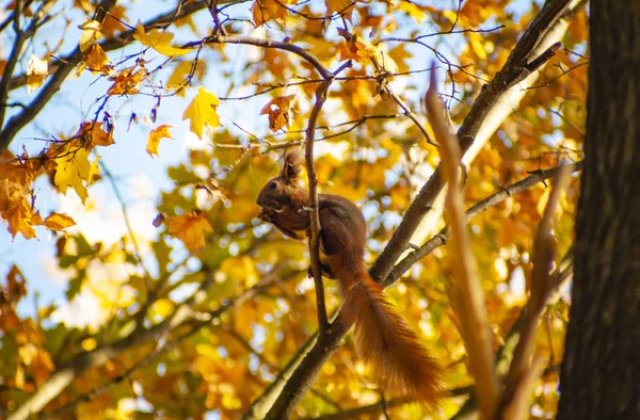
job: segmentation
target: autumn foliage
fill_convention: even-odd
[[[0,226],[7,231],[0,236],[0,418],[26,418],[30,415],[123,418],[151,413],[170,418],[240,418],[318,417],[335,413],[376,419],[383,411],[391,418],[449,418],[467,409],[524,413],[533,418],[551,418],[556,413],[558,377],[569,304],[567,292],[579,178],[567,175],[565,189],[554,190],[559,165],[581,161],[587,80],[586,11],[574,1],[465,1],[157,1],[6,1],[0,13]],[[312,148],[317,190],[346,197],[362,207],[368,229],[366,259],[388,297],[444,370],[445,391],[437,409],[411,404],[402,396],[382,393],[371,370],[357,357],[351,336],[338,327],[319,338],[313,279],[308,278],[308,244],[290,240],[257,218],[256,194],[278,171],[286,150]],[[423,101],[432,67],[439,78],[436,95],[446,108],[440,120],[463,149],[460,203],[471,215],[458,214],[481,294],[489,375],[479,379],[475,356],[456,295],[459,256],[452,255],[442,211],[442,135],[427,116]],[[332,314],[340,306],[335,283],[325,278],[326,306]],[[473,391],[473,384],[494,383],[496,407],[487,408],[485,395]],[[517,349],[523,325],[529,325],[530,344],[523,362]],[[517,397],[499,395],[499,384],[529,384]],[[527,315],[533,304],[539,317]]]

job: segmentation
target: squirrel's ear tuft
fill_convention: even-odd
[[[283,167],[281,173],[281,177],[288,181],[293,180],[297,178],[301,171],[304,158],[299,150],[294,150],[286,154]]]

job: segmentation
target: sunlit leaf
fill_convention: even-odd
[[[86,185],[90,179],[92,171],[92,166],[89,160],[89,152],[86,148],[78,147],[74,148],[72,147],[67,149],[67,154],[56,159],[56,164],[54,180],[55,185],[61,193],[65,194],[70,186],[84,202],[88,195]]]
[[[62,230],[68,227],[72,226],[76,224],[74,220],[69,216],[65,214],[59,213],[53,213],[47,217],[44,221],[44,225],[49,228],[53,230]]]
[[[152,156],[158,156],[158,149],[160,141],[162,138],[174,139],[174,138],[170,131],[171,126],[167,124],[163,124],[149,131],[146,149],[147,153]]]
[[[147,74],[144,67],[139,68],[131,67],[123,70],[110,79],[114,81],[113,85],[108,89],[107,93],[110,95],[122,95],[139,93],[139,86],[146,76]]]
[[[31,55],[27,67],[27,83],[28,91],[31,92],[37,88],[42,85],[43,81],[47,78],[48,74],[48,62],[39,58],[35,55]]]
[[[203,134],[204,127],[209,127],[213,128],[219,126],[219,118],[217,112],[217,107],[220,101],[215,94],[200,86],[196,95],[186,108],[183,114],[183,120],[190,119],[190,130],[201,138]]]
[[[254,23],[259,26],[268,21],[274,19],[284,19],[287,15],[287,9],[276,1],[268,0],[254,0],[252,7],[252,14]]]
[[[171,44],[174,34],[165,30],[153,29],[146,33],[144,27],[141,23],[139,23],[134,34],[134,38],[144,45],[152,48],[161,54],[170,57],[183,55],[193,51],[190,49],[185,49],[172,46]]]
[[[204,213],[192,213],[190,214],[165,218],[164,222],[169,233],[181,240],[190,251],[196,250],[205,246],[205,234],[213,231]]]
[[[350,19],[351,13],[353,9],[355,2],[354,0],[325,0],[325,3],[327,11],[327,15],[330,16],[334,14],[339,14],[345,18]]]
[[[82,31],[79,42],[80,51],[84,52],[88,50],[88,48],[101,38],[101,23],[95,20],[89,21],[80,26],[80,28]]]
[[[269,118],[269,128],[274,131],[284,127],[289,127],[289,112],[295,98],[295,95],[288,95],[274,98],[263,107],[261,111],[261,115],[267,114]]]
[[[113,67],[110,62],[106,54],[102,48],[99,44],[94,44],[88,48],[85,54],[83,62],[86,66],[92,73],[97,74],[109,75],[113,71]]]

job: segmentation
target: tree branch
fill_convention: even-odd
[[[558,42],[566,29],[567,22],[562,20],[564,15],[569,12],[577,2],[573,0],[548,0],[515,47],[505,65],[488,84],[483,87],[457,133],[463,155],[474,156],[470,149],[477,150],[487,139],[512,110],[525,92],[518,84],[531,75],[525,84],[530,86],[537,76],[527,59],[531,57],[547,56],[544,52]],[[381,281],[386,277],[400,256],[408,247],[411,239],[424,217],[432,208],[433,203],[444,187],[441,177],[442,168],[439,164],[431,177],[422,187],[411,204],[389,242],[370,270],[371,276]],[[541,67],[544,63],[538,61],[537,65]]]
[[[213,35],[201,41],[197,41],[185,44],[184,48],[194,47],[202,43],[221,44],[235,44],[252,45],[257,47],[282,50],[291,52],[297,55],[312,65],[324,80],[328,80],[333,79],[333,74],[326,67],[322,65],[316,57],[303,48],[294,44],[283,42],[243,36],[223,36]]]
[[[77,47],[66,56],[59,59],[59,63],[49,66],[53,74],[49,79],[30,104],[25,107],[20,113],[9,119],[0,132],[0,152],[7,149],[18,132],[40,113],[45,106],[58,90],[77,64],[81,62],[85,54]],[[192,14],[207,7],[206,2],[189,2],[183,6],[151,19],[143,24],[145,30],[164,26],[179,18]],[[105,41],[99,44],[105,52],[122,48],[132,40],[135,29],[124,31],[118,36]],[[102,20],[111,7],[115,4],[117,0],[104,0],[96,9],[96,20]],[[8,91],[26,85],[27,76],[24,74],[8,80]]]
[[[332,81],[332,77],[322,82],[316,91],[316,101],[311,111],[307,127],[306,133],[305,156],[309,188],[310,224],[309,247],[311,265],[311,269],[314,280],[316,291],[316,301],[320,336],[329,328],[326,312],[324,290],[320,265],[319,253],[320,249],[320,234],[319,206],[317,190],[317,179],[314,164],[314,152],[315,131],[318,118],[323,105],[327,96],[327,91]]]
[[[316,334],[312,335],[291,359],[288,364],[271,384],[244,414],[243,419],[263,419],[267,417],[267,412],[274,420],[293,408],[292,399],[300,388],[314,379],[321,366],[338,347],[339,342],[351,326],[343,323],[344,318],[339,312],[332,317],[331,327],[320,337]],[[467,210],[466,215],[468,219],[488,209],[497,205],[512,195],[526,190],[556,174],[560,167],[556,167],[539,171],[520,181],[501,190],[481,201]],[[430,253],[436,248],[446,243],[448,236],[448,231],[446,227],[417,250],[408,255],[391,271],[389,275],[382,283],[385,287],[394,283],[416,262]],[[580,170],[583,165],[580,161],[573,167],[574,171]]]

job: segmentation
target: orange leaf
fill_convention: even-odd
[[[139,86],[146,76],[146,71],[143,67],[136,71],[135,72],[135,67],[130,67],[120,72],[115,76],[111,78],[114,82],[107,92],[108,95],[120,95],[133,94],[139,92]]]
[[[181,240],[190,251],[196,250],[205,246],[205,234],[214,231],[203,213],[192,213],[187,215],[167,217],[163,220],[169,233]]]
[[[99,44],[95,44],[90,46],[86,52],[84,58],[84,63],[89,70],[94,74],[99,74],[108,75],[112,72],[113,68],[106,54],[102,48]]]
[[[72,226],[76,224],[74,220],[70,217],[64,214],[57,213],[53,213],[47,217],[44,221],[44,225],[49,228],[53,230],[62,230],[68,227]]]
[[[339,14],[347,19],[350,19],[353,8],[355,1],[353,0],[325,0],[325,3],[327,11],[327,15]]]
[[[289,125],[289,112],[293,101],[295,97],[295,94],[274,98],[263,107],[261,111],[261,115],[268,114],[269,118],[269,123],[270,129],[274,131]]]
[[[112,130],[108,132],[102,129],[102,123],[84,122],[81,126],[79,135],[87,139],[92,146],[108,146],[114,143],[113,134]]]
[[[2,217],[6,219],[8,223],[8,230],[14,238],[19,232],[27,239],[33,239],[36,235],[35,231],[32,226],[32,221],[34,217],[33,211],[26,199],[22,199],[14,203],[15,204],[2,213]],[[35,221],[37,222],[37,217]]]
[[[170,131],[172,125],[163,124],[151,130],[149,134],[146,149],[147,153],[152,156],[158,156],[158,148],[160,140],[164,138],[174,139],[174,138]]]
[[[277,1],[269,0],[255,0],[252,9],[252,14],[254,23],[259,26],[268,21],[274,19],[282,19],[286,18],[287,14],[287,9],[281,6]]]

